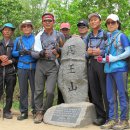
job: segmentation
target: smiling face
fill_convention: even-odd
[[[2,30],[2,34],[4,38],[10,39],[13,34],[13,30],[11,28],[7,27],[6,27]]]
[[[42,20],[42,23],[45,30],[49,29],[53,29],[54,22],[55,21],[50,18],[44,18],[44,20]]]
[[[107,27],[109,32],[112,32],[118,29],[119,25],[120,24],[116,21],[111,20],[113,19],[108,19],[106,22]]]
[[[80,35],[86,35],[88,33],[89,29],[88,27],[84,26],[78,26],[78,30]]]
[[[25,24],[21,26],[21,30],[24,34],[28,36],[29,35],[31,34],[33,29],[32,25],[28,24]]]
[[[59,30],[66,36],[67,35],[69,35],[70,31],[71,30],[67,28],[63,28]]]
[[[99,17],[95,16],[92,16],[89,21],[90,27],[93,29],[99,29],[101,24],[101,19],[100,21]]]

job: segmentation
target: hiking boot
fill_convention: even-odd
[[[43,120],[43,112],[42,111],[38,111],[37,113],[36,111],[36,115],[34,121],[35,124],[41,123]]]
[[[18,118],[16,119],[20,121],[28,118],[28,114],[26,113],[22,113],[21,115],[17,117]]]
[[[35,119],[36,115],[36,111],[34,110],[31,111],[31,112],[33,116],[33,119]]]
[[[3,117],[4,115],[4,118],[8,119],[12,119],[13,117],[11,113],[9,112],[5,113],[4,113]]]
[[[118,122],[114,120],[110,120],[108,121],[103,125],[99,127],[102,129],[112,129],[117,123]]]
[[[105,123],[105,119],[102,118],[98,118],[94,120],[93,123],[95,125],[100,126],[104,124]]]
[[[112,128],[115,130],[123,130],[129,128],[129,124],[127,120],[123,120],[121,121],[116,125]]]

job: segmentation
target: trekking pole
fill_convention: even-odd
[[[4,103],[5,94],[4,96],[5,92],[5,66],[3,66],[3,93],[2,100],[3,104],[2,102],[3,110],[2,117],[4,121],[4,105],[5,101]]]

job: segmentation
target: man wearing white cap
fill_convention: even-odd
[[[35,110],[34,105],[34,88],[35,90],[34,81],[34,77],[36,64],[36,60],[31,56],[31,53],[35,40],[33,33],[32,34],[33,29],[33,25],[31,21],[29,20],[24,20],[20,25],[20,29],[23,33],[23,35],[19,37],[17,37],[14,43],[14,46],[12,54],[14,57],[18,58],[18,66],[17,64],[18,70],[18,77],[20,92],[20,109],[21,115],[17,117],[17,120],[23,120],[28,118],[28,86],[29,88],[28,82],[29,80],[31,91],[31,102],[32,112],[36,111]]]
[[[88,16],[89,22],[89,24],[92,29],[92,30],[89,35],[88,33],[87,42],[87,52],[86,56],[88,60],[88,79],[90,87],[91,99],[92,103],[94,104],[96,109],[97,117],[94,121],[93,123],[100,126],[100,125],[104,124],[107,118],[108,104],[106,92],[106,83],[105,81],[106,79],[104,71],[104,65],[97,62],[97,56],[102,55],[100,56],[104,56],[105,53],[104,49],[106,37],[106,35],[102,29],[101,28],[101,16],[97,13],[93,13]]]

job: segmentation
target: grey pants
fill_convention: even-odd
[[[35,80],[35,88],[34,99],[36,111],[41,111],[45,112],[48,108],[52,106],[53,102],[54,95],[54,91],[56,84],[57,79],[58,69],[56,65],[55,61],[52,61],[40,59],[41,60],[38,60],[36,65]],[[45,87],[46,89],[46,96],[47,96],[45,101],[44,103],[43,96],[44,98]]]

